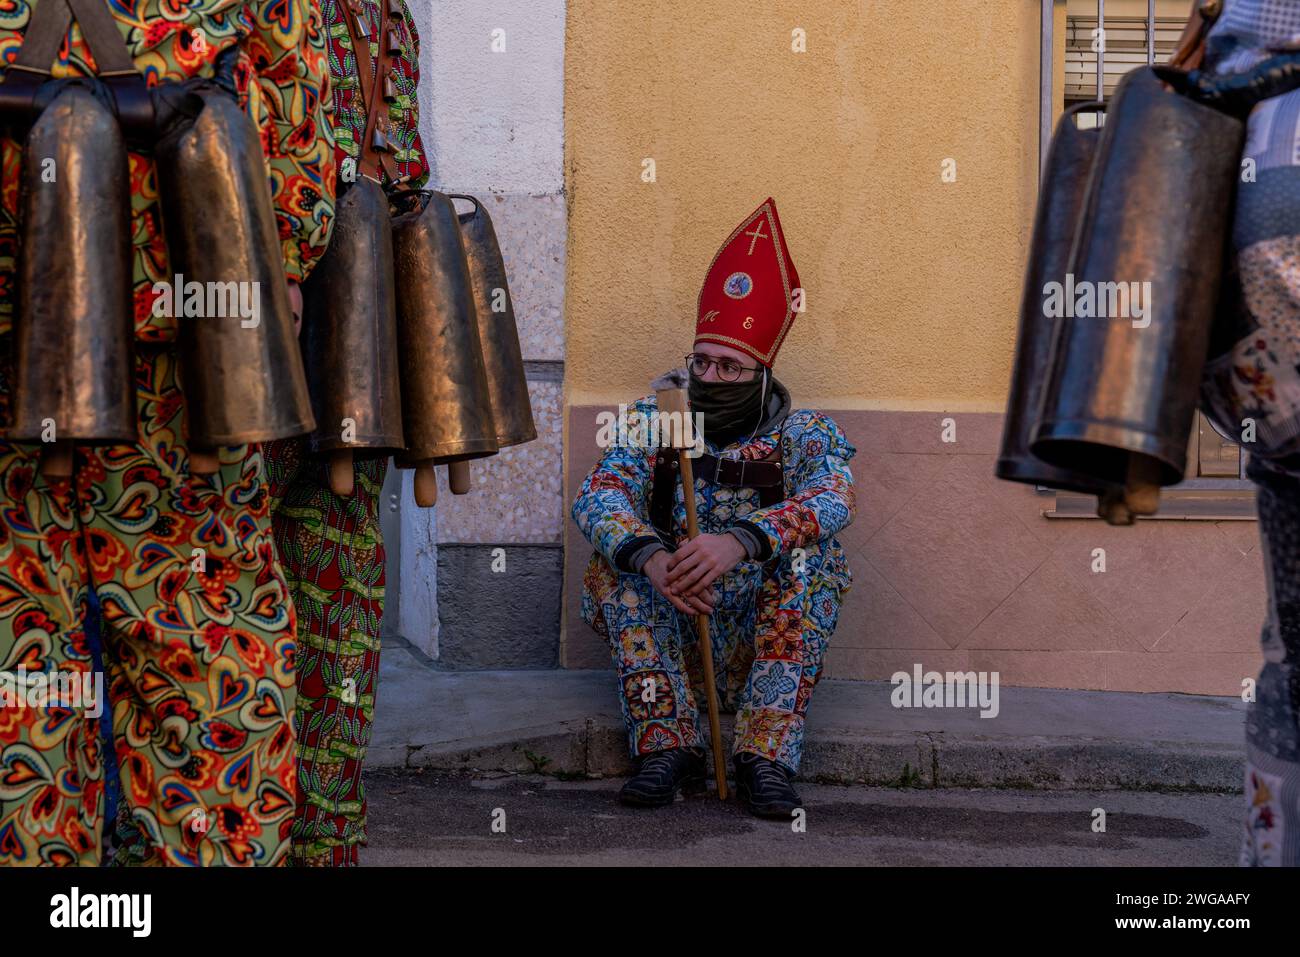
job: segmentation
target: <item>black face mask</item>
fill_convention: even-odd
[[[723,445],[742,435],[747,435],[759,426],[766,414],[764,389],[765,379],[770,383],[771,375],[764,377],[761,368],[753,380],[737,382],[704,382],[691,373],[688,389],[688,397],[692,412],[702,415],[704,436],[714,444]]]

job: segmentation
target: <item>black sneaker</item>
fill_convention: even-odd
[[[768,759],[749,752],[741,752],[735,756],[734,763],[738,797],[751,813],[759,817],[789,819],[792,811],[802,806],[800,797],[791,784],[789,775],[785,769]]]
[[[704,751],[691,748],[675,748],[641,756],[638,760],[638,771],[620,790],[619,799],[622,804],[645,807],[658,807],[672,804],[678,791],[685,793],[697,793],[706,789]]]

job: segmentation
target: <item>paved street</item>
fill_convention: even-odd
[[[614,799],[622,780],[566,781],[531,775],[464,776],[430,771],[377,770],[367,774],[371,845],[361,853],[363,864],[412,866],[613,864],[617,865],[860,864],[916,866],[949,864],[1119,866],[1235,865],[1243,801],[1239,794],[873,788],[799,785],[807,810],[807,833],[794,833],[789,824],[756,820],[735,805],[699,796],[655,812],[622,808]],[[1107,810],[1106,834],[1091,831],[1093,807]],[[504,815],[505,833],[491,829],[498,808]]]

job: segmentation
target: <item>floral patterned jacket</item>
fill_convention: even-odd
[[[781,442],[786,499],[765,508],[759,506],[756,490],[719,488],[696,480],[698,522],[702,532],[719,534],[740,523],[757,532],[766,546],[755,558],[771,567],[791,558],[795,549],[803,549],[805,571],[826,576],[846,590],[852,581],[845,556],[836,535],[853,520],[855,509],[854,483],[848,463],[857,451],[831,418],[810,410],[795,410],[777,427],[720,448],[706,441],[706,452],[753,459],[765,458]],[[596,550],[585,577],[585,590],[610,577],[610,571],[632,572],[631,557],[648,542],[659,538],[648,520],[653,481],[654,448],[615,444],[610,446],[582,483],[572,508],[572,518]],[[686,540],[686,513],[680,481],[674,493],[673,532],[676,541],[664,543],[671,548]],[[657,406],[653,394],[628,406],[628,415],[652,416]],[[594,596],[584,595],[584,606]]]
[[[212,75],[215,58],[233,45],[239,48],[234,73],[240,103],[260,129],[278,222],[286,274],[295,281],[305,279],[325,249],[332,225],[335,192],[334,141],[328,117],[329,103],[325,39],[318,0],[105,0],[136,63],[150,84]],[[152,283],[171,280],[153,166],[147,156],[130,153],[136,335],[141,340],[164,342],[175,339],[175,318],[152,315]],[[11,331],[21,146],[6,137],[0,146],[0,337]],[[0,64],[14,61],[37,0],[8,0],[0,5]],[[79,27],[74,26],[52,70],[55,78],[93,73]]]

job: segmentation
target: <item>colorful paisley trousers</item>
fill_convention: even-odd
[[[273,865],[287,858],[295,785],[292,719],[294,707],[294,614],[275,557],[268,496],[258,446],[221,449],[221,469],[212,477],[190,477],[183,437],[184,412],[173,351],[140,346],[136,361],[139,441],[129,446],[77,447],[74,478],[51,482],[38,470],[39,448],[0,442],[0,671],[87,672],[93,668],[85,621],[91,591],[98,597],[113,737],[122,783],[116,862],[163,865]],[[87,711],[57,700],[44,707],[0,707],[0,865],[97,865],[106,770],[96,721]]]
[[[856,451],[836,424],[818,413],[802,410],[792,413],[780,427],[725,448],[726,455],[762,459],[781,442],[786,500],[762,509],[756,489],[727,487],[696,480],[695,495],[700,532],[720,534],[741,520],[766,537],[768,556],[743,563],[714,582],[719,599],[709,624],[720,706],[737,714],[732,753],[755,752],[797,773],[802,755],[805,717],[851,576],[837,533],[851,522],[855,505],[849,461]],[[573,518],[596,549],[584,576],[583,618],[610,643],[631,756],[680,747],[703,746],[709,737],[699,718],[703,677],[693,617],[678,612],[654,590],[646,576],[623,566],[630,549],[654,533],[647,520],[653,475],[649,449],[615,444],[588,475],[573,506]],[[686,540],[686,513],[680,482],[674,493],[673,531],[677,544]],[[653,415],[656,400],[649,396],[630,407],[636,415]],[[706,442],[706,450],[715,455],[724,450]]]
[[[299,758],[297,804],[292,830],[293,862],[300,865],[357,866],[359,846],[365,843],[366,806],[361,770],[373,723],[385,581],[385,558],[378,509],[388,458],[359,459],[355,464],[355,493],[346,499],[330,492],[324,461],[306,454],[306,440],[289,440],[267,444],[267,467],[274,505],[274,528],[277,548],[298,616],[299,632],[297,737]]]

